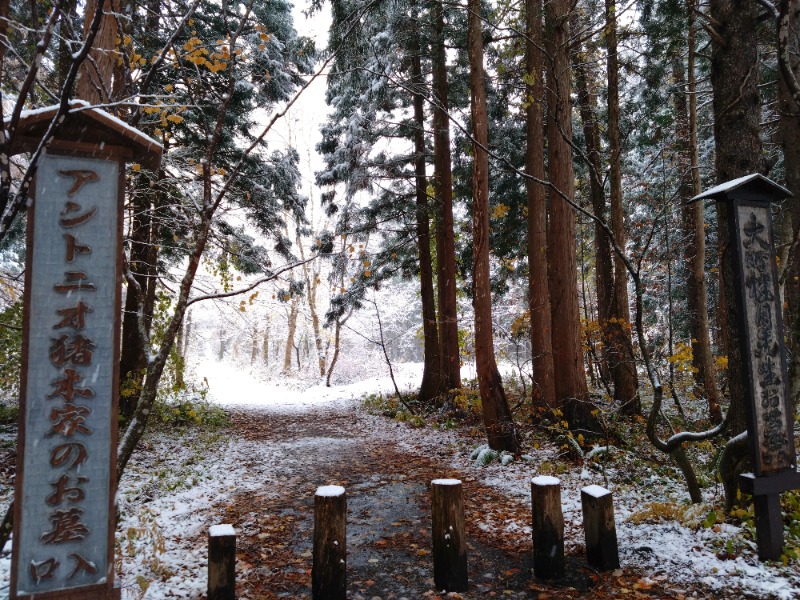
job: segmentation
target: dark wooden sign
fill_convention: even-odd
[[[152,166],[160,160],[160,146],[107,114],[77,103],[67,117],[59,134],[39,161],[32,206],[28,209],[23,354],[11,585],[10,598],[81,600],[119,598],[119,589],[114,587],[115,482],[122,241],[122,202],[124,190],[124,160],[140,156]],[[57,107],[24,114],[19,126],[23,142],[15,150],[26,150],[24,139],[36,140],[37,129],[47,125],[55,112]]]
[[[790,192],[760,174],[753,174],[717,186],[698,196],[694,200],[710,198],[728,203],[728,223],[719,225],[728,227],[734,270],[734,286],[737,291],[736,304],[749,417],[748,432],[754,473],[742,475],[740,486],[742,490],[753,495],[759,555],[762,560],[780,558],[783,544],[783,526],[779,500],[781,492],[800,487],[800,475],[796,471],[796,458],[793,435],[794,418],[790,394],[783,326],[783,309],[778,283],[770,204],[791,196]]]

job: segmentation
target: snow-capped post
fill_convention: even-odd
[[[236,532],[231,524],[222,524],[210,527],[208,533],[208,571],[207,600],[235,600]]]
[[[118,375],[121,307],[123,198],[125,187],[125,161],[136,161],[149,168],[158,168],[163,148],[158,143],[109,114],[76,100],[59,122],[55,132],[37,160],[37,171],[28,211],[19,428],[10,599],[35,598],[43,600],[106,600],[120,598],[120,589],[114,586],[114,551]],[[36,152],[60,111],[59,105],[22,113],[13,141],[11,153]]]
[[[346,488],[335,485],[318,487],[315,494],[314,535],[312,575],[312,599],[317,600],[346,600]]]
[[[437,589],[449,592],[462,592],[468,589],[467,555],[462,488],[462,481],[455,479],[434,479],[431,483],[433,558],[434,566],[434,584]]]
[[[591,485],[581,489],[581,498],[586,547],[587,563],[601,570],[611,570],[619,567],[618,547],[615,523],[612,492],[598,485]]]
[[[532,519],[532,528],[534,567],[535,576],[542,579],[556,579],[562,577],[565,572],[564,543],[564,522],[561,504],[561,496],[560,479],[549,476],[538,476],[531,479]]]
[[[777,559],[781,556],[783,544],[783,521],[780,508],[780,493],[800,487],[800,476],[797,472],[793,435],[793,411],[789,388],[783,324],[783,310],[778,282],[771,212],[771,204],[791,196],[789,191],[760,174],[752,174],[719,185],[695,197],[693,201],[711,199],[729,204],[727,224],[734,268],[734,287],[736,291],[736,313],[748,415],[747,429],[754,473],[741,475],[740,490],[753,495],[758,553],[761,560]]]

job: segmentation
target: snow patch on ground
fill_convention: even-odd
[[[132,459],[119,489],[120,517],[116,538],[122,561],[118,576],[125,600],[155,600],[167,597],[196,600],[206,593],[207,535],[210,526],[226,523],[224,509],[238,493],[247,492],[272,498],[282,479],[303,465],[308,451],[350,446],[359,442],[352,437],[309,437],[269,443],[220,435],[169,432],[149,435]],[[672,584],[690,586],[697,580],[722,597],[735,597],[743,592],[781,599],[800,598],[800,578],[796,570],[760,564],[754,556],[724,561],[715,554],[736,529],[725,524],[718,529],[692,529],[675,522],[635,525],[626,519],[650,500],[682,501],[686,494],[681,490],[674,491],[671,498],[631,486],[615,485],[615,471],[607,470],[608,482],[601,473],[588,470],[560,473],[568,552],[583,544],[580,489],[592,483],[613,490],[622,566],[636,566],[654,578],[667,577]],[[211,400],[230,406],[247,406],[259,412],[302,412],[321,407],[354,410],[364,435],[397,445],[401,450],[418,455],[435,456],[443,465],[443,472],[454,468],[465,477],[464,492],[469,493],[470,477],[524,503],[530,503],[530,481],[544,461],[552,461],[558,449],[545,447],[532,452],[529,460],[504,465],[494,462],[482,468],[469,458],[477,442],[460,437],[454,431],[412,427],[359,411],[357,399],[364,393],[391,393],[393,386],[387,377],[328,388],[317,384],[303,388],[264,382],[221,363],[210,363],[199,370],[209,379]],[[478,514],[478,527],[529,537],[530,523],[511,520],[497,524]],[[8,593],[9,556],[0,560],[0,595]],[[418,365],[398,369],[398,380],[410,385],[419,375]]]

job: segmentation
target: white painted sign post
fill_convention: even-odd
[[[102,600],[119,598],[119,589],[113,586],[118,384],[122,239],[122,207],[125,159],[137,159],[153,167],[160,162],[161,146],[103,112],[77,103],[39,163],[28,220],[24,318],[23,363],[10,599]],[[55,108],[24,115],[19,127],[24,143],[15,150],[25,151],[24,135],[35,141],[38,128],[50,122]]]

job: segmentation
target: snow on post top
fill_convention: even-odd
[[[550,476],[541,475],[531,479],[531,483],[538,486],[543,486],[560,485],[560,479]]]
[[[321,486],[317,488],[315,495],[325,497],[333,497],[340,496],[345,494],[345,488],[341,486],[333,485],[329,485],[327,486]]]
[[[764,195],[766,200],[776,201],[785,198],[794,196],[790,191],[774,182],[760,173],[754,173],[725,182],[710,189],[696,196],[689,200],[689,203],[708,199],[723,200],[732,192],[738,189],[747,187]]]
[[[581,491],[586,494],[595,498],[600,498],[611,493],[610,491],[603,487],[598,485],[591,485],[584,487]]]
[[[455,479],[435,479],[430,482],[434,485],[453,486],[457,485],[461,485],[461,480]]]
[[[221,524],[209,527],[209,537],[222,537],[235,536],[235,530],[231,524]]]

